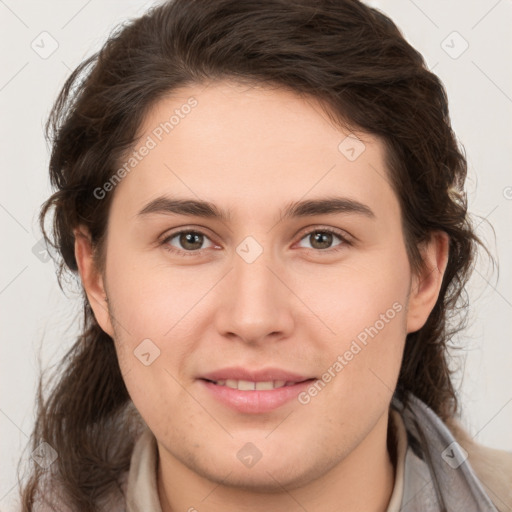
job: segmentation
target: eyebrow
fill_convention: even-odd
[[[318,215],[329,215],[341,213],[362,215],[375,220],[375,213],[366,205],[353,199],[340,197],[328,197],[324,198],[299,201],[288,203],[281,212],[281,220],[292,218],[310,217]],[[206,218],[218,219],[227,223],[231,217],[231,211],[222,209],[207,201],[191,199],[179,199],[166,196],[161,196],[146,204],[138,214],[140,216],[151,214],[170,214],[196,216]]]

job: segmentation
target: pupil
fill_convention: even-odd
[[[321,246],[316,248],[324,249],[329,247],[331,242],[332,242],[332,233],[318,232],[313,236],[315,243],[319,242]],[[312,243],[313,247],[315,247],[314,243],[313,245]],[[323,238],[323,242],[322,244],[322,240]]]
[[[182,234],[180,238],[180,242],[182,246],[190,249],[197,249],[196,245],[199,244],[199,249],[202,244],[200,238],[202,235],[198,233],[185,233],[187,234]]]

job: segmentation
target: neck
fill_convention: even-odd
[[[373,429],[350,454],[340,460],[336,465],[306,484],[287,488],[273,493],[256,491],[247,487],[218,483],[198,475],[167,452],[165,458],[159,457],[158,470],[158,491],[163,512],[187,511],[192,512],[266,512],[270,510],[309,511],[328,511],[345,512],[357,510],[368,512],[385,512],[393,490],[395,475],[395,470],[387,448],[388,414],[381,417]],[[159,444],[159,452],[164,450]]]

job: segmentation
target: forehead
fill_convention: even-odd
[[[140,127],[138,141],[134,148],[137,158],[127,155],[123,164],[129,171],[117,187],[116,192],[125,207],[132,214],[147,201],[165,193],[175,196],[192,197],[223,203],[231,210],[260,215],[275,208],[282,208],[283,202],[309,197],[340,195],[376,204],[377,209],[397,211],[397,200],[389,184],[385,162],[385,148],[380,140],[368,134],[354,134],[332,123],[318,101],[284,89],[243,85],[225,81],[188,86],[174,91],[153,105]]]

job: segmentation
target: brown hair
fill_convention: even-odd
[[[317,98],[333,121],[378,136],[386,145],[390,178],[400,202],[408,254],[413,269],[419,269],[422,263],[418,246],[436,230],[444,231],[450,236],[449,260],[438,300],[424,327],[407,337],[396,393],[404,401],[410,391],[446,420],[458,410],[448,362],[447,347],[454,333],[462,328],[465,320],[456,314],[465,308],[464,287],[471,269],[478,239],[470,226],[463,187],[466,176],[466,161],[451,130],[446,94],[441,81],[427,69],[421,54],[411,47],[388,17],[356,0],[176,0],[151,9],[145,15],[126,24],[111,35],[101,51],[81,63],[64,84],[47,124],[47,136],[51,143],[50,178],[56,191],[44,204],[39,218],[44,233],[45,217],[53,210],[53,238],[45,237],[61,256],[59,282],[63,269],[77,275],[73,229],[81,224],[88,228],[95,248],[101,253],[112,193],[99,200],[93,191],[108,181],[137,137],[137,133],[149,108],[165,95],[179,87],[221,79],[286,88],[298,94]],[[60,455],[52,465],[52,477],[61,486],[65,501],[78,511],[99,510],[99,502],[120,483],[121,476],[128,468],[137,428],[120,437],[118,429],[129,430],[137,421],[119,367],[112,339],[97,325],[84,293],[83,331],[62,362],[62,371],[47,398],[43,398],[43,378],[39,384],[37,419],[32,439],[32,450],[45,440]],[[23,510],[31,510],[46,472],[35,464],[23,491]]]

